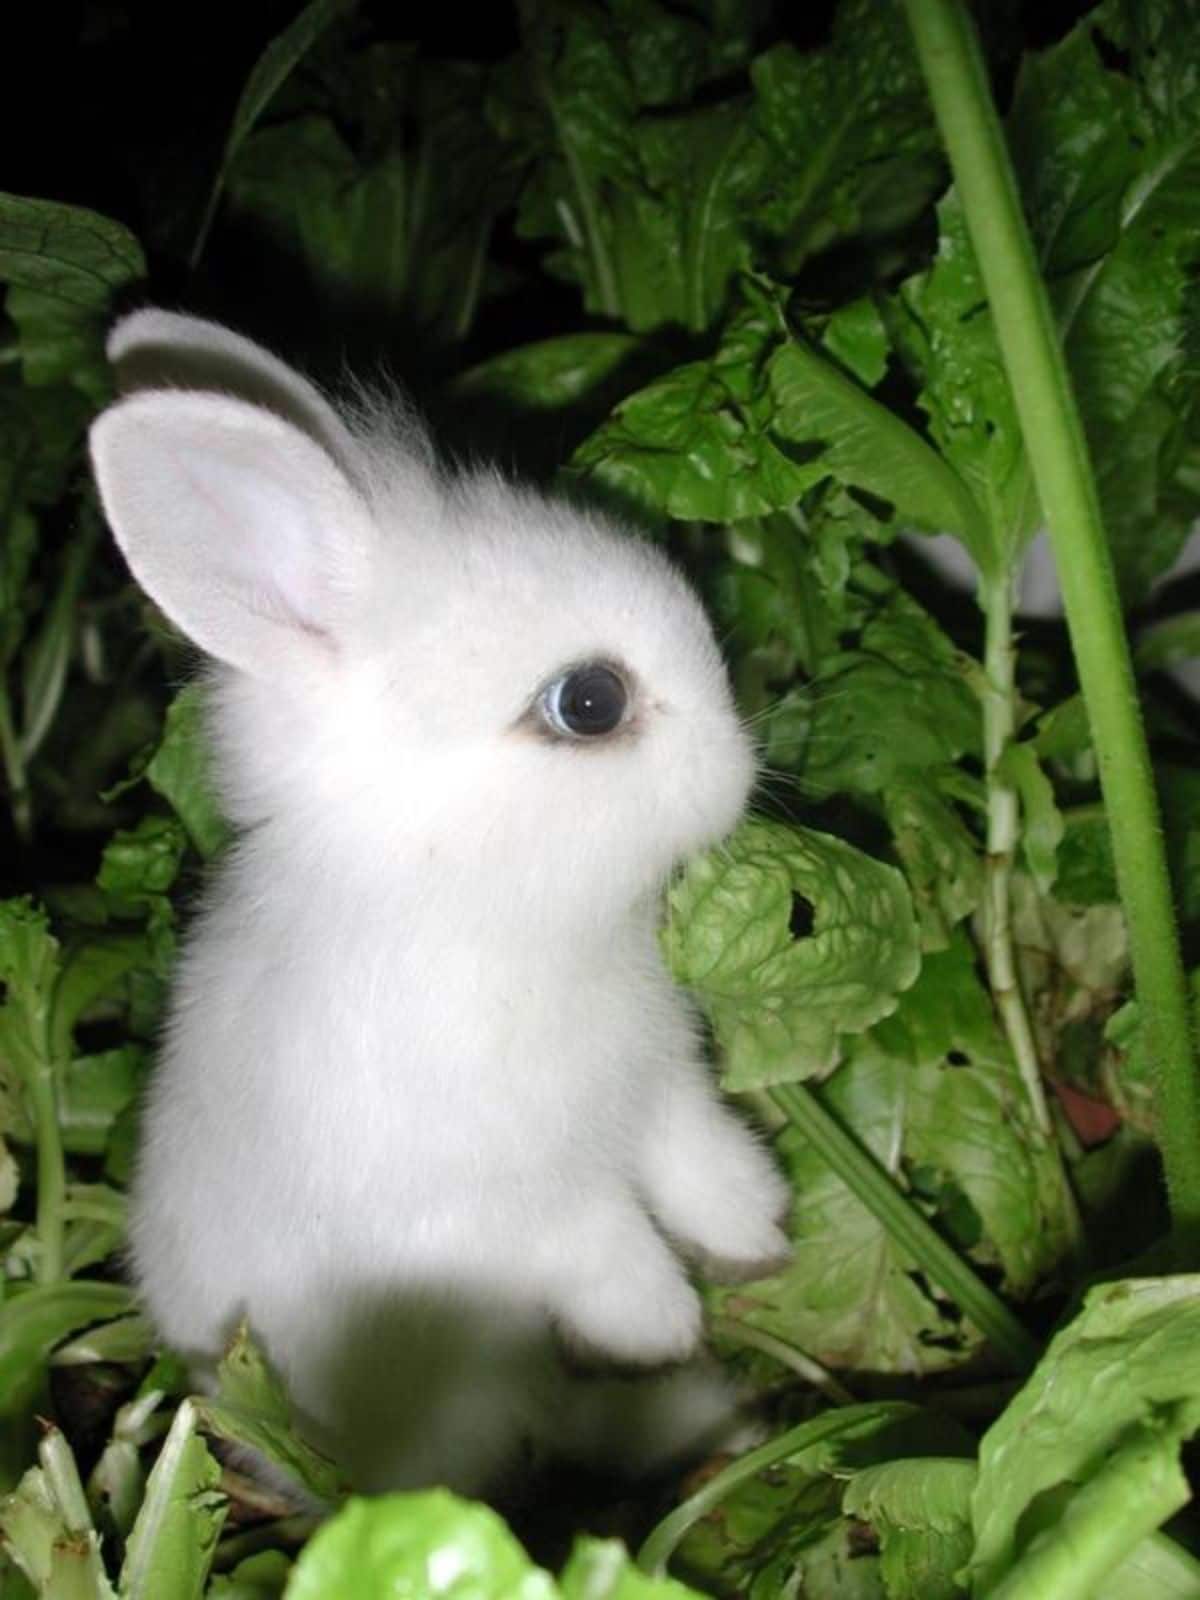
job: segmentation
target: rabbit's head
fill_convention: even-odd
[[[540,906],[552,922],[559,905],[617,906],[654,889],[678,859],[719,839],[740,815],[754,767],[709,624],[692,590],[658,550],[594,513],[511,486],[489,471],[448,478],[437,469],[426,437],[402,405],[359,402],[344,414],[269,353],[210,323],[145,311],[118,325],[109,348],[128,393],[94,423],[91,441],[95,474],[108,518],[136,579],[167,616],[214,661],[218,778],[232,819],[272,830],[335,864],[383,874],[392,862],[426,862],[431,891],[462,873],[479,896]]]

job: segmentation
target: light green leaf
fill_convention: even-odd
[[[287,1600],[329,1600],[334,1595],[351,1600],[367,1600],[385,1593],[408,1596],[415,1600],[553,1600],[558,1590],[548,1574],[534,1567],[500,1517],[489,1509],[436,1489],[420,1493],[382,1496],[371,1500],[355,1498],[317,1532],[299,1557],[286,1592]]]
[[[695,991],[710,1017],[724,1055],[724,1084],[734,1090],[824,1075],[840,1059],[842,1035],[859,1032],[895,1009],[898,995],[915,980],[920,964],[917,929],[909,894],[899,873],[832,836],[754,819],[744,824],[726,845],[692,863],[670,891],[664,941],[668,960],[678,981]],[[811,931],[792,932],[798,920],[811,923]]]
[[[132,1292],[123,1285],[84,1281],[38,1285],[10,1292],[0,1311],[0,1416],[17,1416],[41,1381],[46,1361],[55,1345],[72,1333],[92,1324],[127,1314],[132,1308]]]
[[[1061,1484],[1087,1484],[1109,1453],[1134,1430],[1170,1416],[1181,1438],[1200,1426],[1200,1276],[1181,1276],[1107,1284],[1089,1291],[1082,1312],[1056,1335],[1032,1377],[984,1438],[980,1452],[980,1474],[972,1508],[976,1541],[971,1567],[972,1582],[984,1593],[1014,1564],[1022,1515],[1040,1494]]]
[[[186,1399],[180,1406],[147,1483],[146,1495],[130,1534],[119,1579],[121,1600],[200,1600],[226,1513],[226,1501],[219,1489],[220,1469],[197,1432],[197,1418],[192,1402]]]
[[[1022,813],[1021,850],[1027,867],[1039,892],[1047,895],[1053,886],[1057,875],[1057,851],[1065,832],[1063,819],[1058,807],[1053,787],[1039,762],[1035,747],[1030,742],[1015,742],[1006,747],[995,769],[1000,781],[1011,785],[1019,793]]]
[[[59,1111],[64,1148],[69,1152],[95,1155],[104,1154],[116,1118],[134,1099],[145,1073],[148,1052],[142,1045],[128,1044],[105,1052],[72,1058],[64,1076]]]
[[[887,331],[877,306],[872,298],[865,296],[838,307],[827,319],[821,334],[820,343],[838,363],[869,389],[874,388],[886,371],[889,349]]]
[[[632,1561],[624,1545],[617,1539],[582,1538],[577,1541],[559,1579],[559,1590],[564,1600],[688,1600],[696,1595],[696,1591],[667,1577],[657,1578],[647,1577]]]
[[[828,1165],[818,1150],[798,1130],[788,1127],[774,1141],[796,1198],[788,1227],[794,1255],[785,1271],[718,1295],[721,1312],[799,1346],[821,1364],[831,1368],[921,1375],[961,1365],[979,1346],[979,1337],[922,1279],[914,1259],[894,1244],[889,1234]],[[820,1090],[821,1099],[893,1176],[900,1176],[905,1129],[911,1112],[911,1065],[874,1047],[869,1037],[850,1046],[850,1058]]]
[[[180,691],[167,709],[162,739],[144,774],[154,789],[167,799],[187,829],[189,837],[200,854],[209,858],[227,842],[231,831],[221,813],[212,783],[210,746],[207,738],[203,691],[193,683]]]
[[[218,1575],[212,1580],[206,1593],[206,1600],[281,1600],[291,1569],[291,1562],[280,1550],[260,1551],[242,1561],[227,1575]]]
[[[902,1149],[915,1185],[941,1204],[947,1221],[976,1258],[1002,1266],[1006,1288],[1023,1296],[1057,1268],[1068,1252],[1070,1237],[1056,1155],[1029,1123],[1027,1099],[1007,1042],[996,1021],[991,997],[976,973],[974,948],[960,931],[947,950],[926,956],[918,982],[901,1000],[897,1013],[872,1032],[872,1047],[894,1053],[908,1080],[909,1104]],[[956,1214],[965,1198],[968,1214]]]
[[[272,1372],[243,1323],[218,1367],[218,1392],[216,1398],[194,1397],[191,1403],[204,1430],[258,1452],[319,1500],[333,1503],[341,1497],[345,1486],[335,1465],[307,1443],[297,1434],[289,1401],[278,1377]]]
[[[0,1500],[0,1538],[22,1572],[47,1600],[116,1600],[106,1576],[99,1546],[72,1452],[58,1429],[52,1427],[44,1433],[38,1447],[39,1466],[29,1469],[14,1492]]]
[[[881,1541],[881,1569],[889,1600],[954,1600],[966,1592],[955,1579],[972,1552],[971,1495],[978,1474],[974,1461],[951,1459],[909,1459],[892,1461],[864,1469],[849,1483],[843,1499],[843,1511],[870,1524]]]

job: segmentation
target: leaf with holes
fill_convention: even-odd
[[[709,1016],[723,1053],[723,1081],[732,1091],[826,1074],[841,1057],[843,1035],[858,1033],[894,1010],[900,993],[915,980],[920,963],[917,927],[905,881],[897,871],[830,835],[754,819],[744,824],[726,845],[692,863],[670,891],[664,949],[676,978],[696,993]]]

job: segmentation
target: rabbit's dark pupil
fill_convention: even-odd
[[[603,735],[613,731],[623,719],[627,701],[626,687],[618,674],[607,666],[593,665],[578,669],[564,679],[558,696],[557,711],[564,725],[572,733],[583,737]]]

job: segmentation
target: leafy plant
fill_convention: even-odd
[[[0,739],[12,853],[0,929],[0,1597],[329,1595],[683,1596],[664,1565],[712,1595],[1028,1600],[1200,1595],[1182,1447],[1196,1431],[1200,1093],[1193,1048],[1200,906],[1200,752],[1195,707],[1158,674],[1195,658],[1200,629],[1185,590],[1147,604],[1200,513],[1196,287],[1200,250],[1200,18],[1190,0],[1104,0],[1046,49],[1008,57],[1002,8],[978,7],[993,60],[984,58],[959,0],[843,0],[824,39],[787,37],[795,17],[721,0],[527,0],[488,60],[432,61],[347,0],[312,0],[251,66],[195,218],[163,228],[150,190],[139,228],[51,200],[0,195]],[[767,1438],[731,1462],[709,1464],[664,1517],[642,1503],[625,1531],[647,1537],[636,1566],[616,1541],[581,1540],[555,1579],[492,1512],[437,1491],[363,1501],[301,1436],[283,1389],[244,1329],[203,1395],[145,1325],[120,1277],[123,1199],[181,906],[228,832],[207,781],[201,690],[182,688],[180,646],[115,570],[86,482],[82,435],[110,388],[102,336],[113,311],[150,280],[329,364],[340,332],[415,373],[430,409],[491,431],[523,466],[633,518],[688,566],[713,610],[765,767],[753,816],[669,886],[661,935],[668,960],[706,1012],[722,1086],[760,1121],[792,1183],[794,1260],[772,1278],[707,1291],[713,1346],[757,1394]],[[1012,595],[1031,537],[1046,524],[1057,555],[1068,629],[1023,630]],[[946,590],[921,559],[928,534],[957,539],[976,578],[976,605]],[[1012,86],[1002,127],[990,97],[989,66]],[[533,1544],[559,1542],[534,1516]]]

